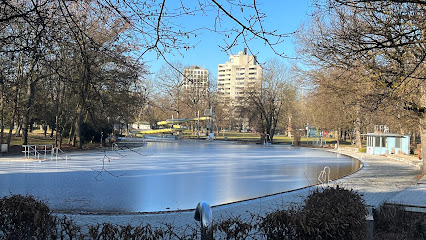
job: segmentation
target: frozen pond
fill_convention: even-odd
[[[71,160],[21,162],[17,161],[0,161],[0,195],[17,194],[31,194],[47,201],[51,209],[68,211],[109,212],[148,212],[195,208],[198,201],[208,201],[212,206],[281,192],[316,184],[319,173],[328,165],[331,170],[331,176],[335,178],[349,174],[360,168],[359,161],[340,155],[318,150],[285,146],[266,146],[251,144],[238,144],[231,142],[201,142],[177,141],[175,142],[150,142],[147,146],[131,151],[84,152],[71,154]]]

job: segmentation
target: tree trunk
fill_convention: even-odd
[[[75,124],[70,124],[71,125],[70,128],[69,135],[68,144],[73,144],[71,145],[75,146],[75,142],[73,141],[74,137],[74,132]],[[74,121],[70,122],[72,123]]]
[[[77,116],[75,124],[75,132],[74,145],[81,149],[83,144],[82,134],[83,112],[85,108],[85,104],[88,93],[89,85],[91,81],[91,68],[90,70],[91,65],[89,59],[88,53],[86,47],[86,43],[83,41],[79,41],[79,45],[81,57],[83,64],[83,71],[80,77],[81,84],[80,89],[80,101],[77,107]]]
[[[36,82],[31,79],[29,83],[29,85],[27,93],[27,100],[25,106],[25,110],[23,118],[22,127],[22,138],[21,142],[23,146],[28,144],[28,133],[30,126],[30,117],[31,109],[33,104]]]
[[[415,147],[414,148],[416,147],[416,132],[413,128],[411,136],[411,145]]]
[[[426,165],[425,160],[426,156],[425,152],[426,152],[426,115],[422,116],[420,121],[421,137],[421,154],[423,167],[422,168],[423,173],[426,173]]]
[[[293,135],[295,134],[292,134],[293,129],[292,128],[292,117],[291,113],[288,117],[287,133],[287,136],[290,137]]]
[[[83,140],[81,136],[82,136],[82,131],[81,126],[82,128],[82,121],[83,115],[82,113],[83,109],[81,105],[79,105],[77,112],[77,116],[75,124],[75,140],[74,145],[81,149],[83,144],[82,140]]]
[[[357,113],[355,125],[355,144],[358,149],[361,148],[362,148],[361,129],[361,123],[360,110],[360,106],[358,103],[357,109]]]
[[[293,146],[300,146],[300,135],[298,130],[295,130],[293,134]]]
[[[1,99],[1,129],[0,144],[3,144],[4,134],[4,84],[2,84]]]
[[[340,145],[340,140],[341,130],[339,127],[337,130],[337,134],[336,132],[337,136],[336,135],[337,142],[337,146],[339,149]]]
[[[421,154],[423,167],[422,168],[422,172],[425,173],[426,173],[426,165],[425,161],[426,155],[426,113],[423,113],[420,119],[420,127],[421,147]],[[422,107],[426,107],[426,87],[423,83],[421,86],[421,96],[420,103]]]
[[[17,123],[17,129],[15,133],[15,136],[19,137],[21,136],[22,126],[22,122],[18,116],[17,120],[18,118]]]
[[[16,87],[15,93],[14,104],[13,112],[12,117],[11,123],[7,140],[7,144],[10,146],[11,141],[12,137],[12,132],[14,128],[16,116],[17,116],[18,108],[18,99],[19,89]]]
[[[58,135],[60,131],[59,130],[59,126],[58,115],[56,115],[55,118],[55,123],[57,130],[56,128],[55,140],[54,138],[55,142],[55,147],[59,146],[58,145]]]
[[[59,142],[59,148],[62,148],[63,137],[61,133],[60,135]]]
[[[62,137],[64,129],[62,119],[63,119],[62,114],[63,116],[63,100],[65,97],[65,88],[66,90],[65,84],[62,84],[62,89],[60,85],[61,85],[59,81],[57,87],[59,89],[61,89],[61,91],[58,91],[56,99],[56,107],[55,126],[56,131],[55,138],[55,146],[58,146],[58,133],[60,136],[60,141],[59,145],[61,148],[62,141]]]

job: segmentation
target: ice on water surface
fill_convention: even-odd
[[[331,167],[331,177],[347,175],[359,168],[359,163],[352,159],[327,152],[304,148],[294,148],[286,146],[265,146],[250,144],[245,144],[175,141],[177,142],[151,142],[143,148],[121,151],[78,152],[70,154],[71,160],[22,162],[16,161],[10,162],[0,161],[0,196],[11,194],[31,194],[47,201],[52,209],[68,211],[133,212],[146,212],[195,208],[195,204],[202,200],[216,205],[296,189],[316,183],[318,175],[325,166]]]

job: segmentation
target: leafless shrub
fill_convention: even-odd
[[[49,207],[41,201],[36,199],[32,196],[13,195],[11,196],[6,196],[0,199],[0,238],[7,239],[56,239],[55,228],[56,230],[55,218],[51,213]]]

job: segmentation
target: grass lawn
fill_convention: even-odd
[[[47,133],[45,138],[43,131],[38,129],[28,133],[28,145],[54,145],[55,141],[54,137],[50,139],[50,132]],[[13,132],[11,143],[8,149],[8,154],[21,154],[23,149],[22,144],[22,140],[20,136],[18,138]],[[68,143],[68,138],[64,138],[61,149],[65,151],[71,151],[78,150],[77,148],[69,144]],[[98,148],[101,145],[98,143],[88,143],[83,145],[83,150]],[[4,135],[3,143],[6,143],[8,131]]]
[[[260,142],[261,138],[260,133],[252,133],[230,132],[220,132],[218,135],[215,131],[215,138],[218,140],[246,141],[249,142]],[[293,144],[293,139],[287,136],[283,135],[274,135],[274,139],[273,143],[286,144]],[[321,140],[318,138],[310,138],[302,137],[300,143],[305,144],[311,145],[317,141]],[[183,137],[191,139],[197,139],[196,134],[190,131],[185,131]],[[332,144],[336,143],[336,138],[323,138],[323,141],[326,141],[326,144]],[[200,133],[200,139],[206,139],[205,133]],[[343,142],[343,145],[350,145],[350,143]]]
[[[44,132],[40,130],[34,130],[31,132],[29,132],[28,137],[28,144],[31,145],[43,145],[54,144],[54,138],[50,138],[50,132],[47,133],[46,137],[44,137]],[[16,145],[21,146],[21,142],[22,140],[20,136],[19,137],[15,136],[15,132],[12,133],[11,145],[10,143],[11,146]],[[3,143],[6,143],[8,134],[8,130],[6,130],[4,136]]]

